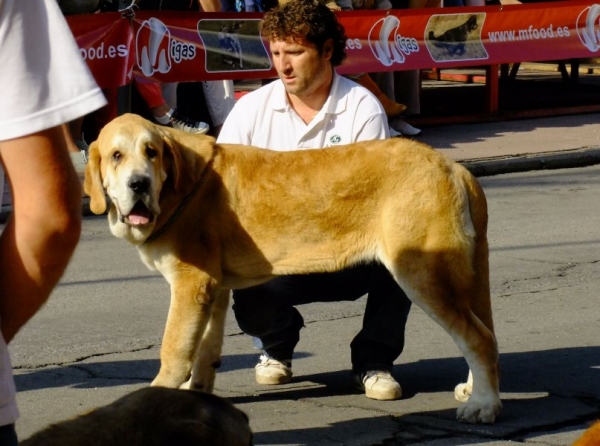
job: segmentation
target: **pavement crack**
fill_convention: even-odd
[[[96,353],[76,358],[74,360],[70,360],[61,362],[56,362],[32,365],[27,365],[15,366],[13,370],[36,370],[48,367],[59,367],[75,365],[82,362],[92,358],[98,357],[102,357],[116,354],[129,353],[134,353],[149,350],[155,347],[155,345],[149,345],[147,346],[141,347],[129,350],[114,351],[112,352]]]
[[[575,284],[573,285],[568,285],[556,287],[524,291],[519,291],[512,293],[500,294],[496,294],[495,297],[496,298],[512,297],[524,295],[533,295],[546,292],[556,291],[562,289],[567,289],[576,286]]]

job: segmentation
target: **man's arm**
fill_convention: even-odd
[[[356,137],[356,141],[364,141],[376,139],[386,139],[390,137],[389,132],[389,128],[388,124],[387,119],[384,115],[373,115],[365,119],[362,127],[360,131]]]
[[[362,98],[356,108],[357,112],[355,118],[359,123],[362,121],[361,125],[356,126],[359,130],[355,137],[355,141],[363,141],[377,139],[386,139],[390,137],[388,120],[382,107],[375,98],[369,95]]]
[[[0,329],[6,342],[10,341],[24,324],[31,318],[47,299],[62,275],[73,253],[79,239],[81,227],[81,205],[82,193],[80,184],[69,157],[61,127],[57,127],[24,137],[0,142],[0,155],[12,192],[13,212],[0,238]]]
[[[246,97],[242,97],[237,102],[229,113],[222,126],[217,139],[217,143],[230,144],[236,144],[253,145],[250,128],[253,126],[253,121],[257,115],[255,108],[247,108],[253,104]]]

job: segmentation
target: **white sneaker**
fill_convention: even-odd
[[[291,360],[286,360],[282,362],[271,358],[264,354],[260,356],[260,362],[255,367],[255,375],[257,384],[274,385],[285,384],[290,382],[293,375],[291,367]]]
[[[392,138],[397,137],[402,137],[402,134],[394,129],[394,128],[390,126],[392,125],[388,125],[390,137]]]
[[[208,124],[204,122],[200,121],[196,121],[179,114],[176,108],[172,113],[168,114],[170,118],[170,124],[173,128],[184,131],[189,133],[198,134],[206,134],[210,129]]]
[[[395,118],[389,121],[390,130],[394,129],[393,130],[405,136],[416,136],[420,134],[421,130],[409,124],[403,120],[399,118]],[[397,134],[393,136],[398,136]]]
[[[401,398],[402,394],[402,390],[398,382],[392,377],[391,373],[383,371],[369,371],[359,375],[355,375],[355,378],[360,388],[365,391],[365,396],[371,399],[380,400],[396,400]]]

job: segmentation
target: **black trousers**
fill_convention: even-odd
[[[9,424],[7,425],[0,426],[0,446],[18,446],[18,439],[16,433],[14,424]]]
[[[286,360],[291,359],[295,347],[299,340],[300,331],[304,324],[303,318],[295,306],[316,302],[353,301],[368,293],[367,303],[362,328],[351,343],[351,358],[353,371],[357,373],[372,370],[380,370],[391,371],[394,362],[403,350],[405,325],[411,305],[410,301],[386,269],[379,262],[365,265],[359,265],[334,273],[282,276],[260,285],[233,292],[233,310],[239,326],[245,333],[259,338],[266,353],[276,360]]]

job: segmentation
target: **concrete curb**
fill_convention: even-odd
[[[600,164],[600,147],[585,147],[577,149],[555,152],[549,152],[508,156],[493,158],[460,160],[456,160],[462,164],[477,177],[541,170],[583,167]],[[82,211],[84,217],[94,216],[90,209],[89,197],[85,196],[82,202]],[[12,205],[3,205],[0,214],[0,223],[5,223],[12,210]]]
[[[477,177],[489,176],[502,174],[523,172],[539,170],[583,167],[600,164],[600,147],[586,147],[582,148],[557,152],[547,152],[532,154],[526,154],[494,158],[457,160],[466,167]]]

